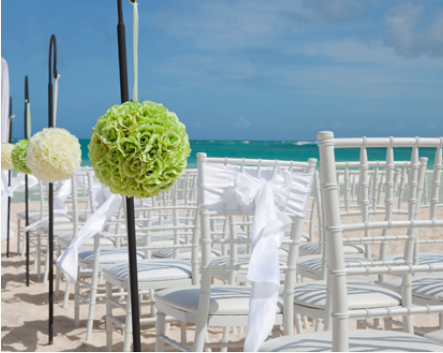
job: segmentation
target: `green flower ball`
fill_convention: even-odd
[[[138,198],[149,198],[169,189],[184,172],[191,151],[188,136],[184,126],[178,119],[175,113],[169,112],[163,105],[148,101],[140,103],[132,101],[111,107],[97,122],[89,146],[89,154],[95,174],[100,182],[108,186],[113,193]]]
[[[12,162],[15,168],[16,169],[20,172],[27,174],[32,174],[31,170],[27,167],[27,149],[29,141],[28,139],[24,139],[16,143],[14,148],[11,153],[11,156]]]

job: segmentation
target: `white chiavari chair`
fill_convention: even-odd
[[[138,285],[140,297],[148,300],[140,303],[143,307],[148,305],[151,309],[148,317],[140,318],[140,324],[153,324],[156,320],[154,303],[154,291],[160,289],[186,287],[195,284],[198,273],[198,266],[193,265],[190,261],[175,259],[147,259],[137,261],[138,271]],[[132,313],[130,297],[129,270],[128,261],[103,267],[104,278],[106,282],[106,322],[107,350],[112,352],[112,335],[114,326],[122,328],[124,332],[124,338],[123,351],[129,351],[132,335]],[[139,251],[150,251],[158,249],[169,249],[176,250],[191,247],[198,242],[198,227],[193,226],[196,221],[198,225],[198,218],[189,223],[186,218],[197,217],[197,206],[181,205],[170,205],[154,208],[149,212],[162,211],[170,211],[173,215],[172,222],[166,222],[162,224],[148,225],[145,237],[162,237],[164,233],[183,234],[192,233],[193,242],[185,243],[177,243],[172,239],[168,244],[156,242],[146,242],[144,246],[138,246]],[[118,317],[113,314],[113,308],[123,309],[125,316],[124,324]],[[183,335],[187,327],[181,325]],[[112,292],[116,287],[119,292]]]
[[[281,268],[286,271],[284,296],[279,299],[275,309],[276,313],[275,324],[284,324],[286,334],[292,333],[293,328],[292,287],[294,283],[295,258],[294,254],[298,251],[298,243],[294,242],[297,234],[300,240],[304,219],[297,212],[301,197],[304,201],[304,210],[306,209],[316,160],[310,158],[309,163],[301,162],[219,158],[208,158],[205,153],[198,153],[201,227],[202,261],[201,259],[202,278],[199,285],[181,289],[173,289],[162,291],[156,293],[157,322],[156,351],[163,351],[165,342],[181,350],[187,351],[189,346],[186,342],[177,342],[166,336],[165,328],[165,316],[171,316],[183,322],[197,324],[193,347],[194,351],[201,351],[205,348],[232,348],[243,344],[238,342],[229,342],[229,328],[233,326],[248,326],[249,302],[251,287],[232,284],[226,285],[211,285],[213,276],[216,272],[232,272],[231,278],[235,278],[236,271],[245,269],[248,264],[241,264],[235,257],[238,244],[250,243],[252,239],[238,239],[236,235],[237,231],[236,222],[241,220],[243,215],[253,215],[255,208],[254,202],[246,206],[241,206],[234,196],[238,175],[249,175],[255,178],[261,178],[259,183],[271,182],[276,178],[282,178],[280,172],[291,176],[288,198],[285,207],[278,206],[280,210],[293,219],[291,238],[287,243],[291,245],[287,266]],[[212,244],[224,242],[231,244],[230,253],[236,261],[227,265],[217,266],[211,254]],[[222,215],[229,217],[229,239],[211,237],[210,217]],[[223,326],[222,343],[205,343],[208,326]],[[292,168],[303,167],[305,172],[293,172]],[[197,244],[193,249],[193,259],[197,258]],[[298,186],[302,183],[304,192]],[[289,309],[283,314],[283,307]],[[289,305],[283,306],[283,301]],[[301,182],[302,177],[306,184]]]
[[[95,309],[97,300],[104,299],[106,295],[104,291],[99,292],[99,282],[102,277],[104,266],[128,262],[128,250],[126,244],[121,244],[120,240],[126,239],[127,234],[125,229],[126,225],[125,212],[121,212],[123,208],[121,208],[116,218],[112,218],[108,223],[106,229],[84,243],[84,246],[93,245],[89,248],[83,248],[78,254],[79,277],[87,277],[83,279],[78,279],[75,285],[74,305],[75,315],[75,327],[80,325],[80,304],[89,304],[86,335],[86,342],[91,341]],[[178,194],[177,183],[170,191],[162,193],[153,199],[136,200],[135,215],[137,237],[136,244],[141,249],[138,253],[138,260],[150,258],[152,250],[151,245],[155,245],[154,250],[166,247],[172,243],[177,245],[175,252],[179,249],[185,236],[189,236],[189,232],[181,232],[169,229],[163,229],[154,236],[150,235],[151,227],[174,224],[178,216],[175,209],[179,203],[184,204]],[[193,191],[186,188],[186,193],[181,191],[180,196],[189,197]],[[107,246],[106,241],[113,240],[115,247]],[[184,218],[181,223],[186,224],[190,217]],[[93,184],[91,175],[89,183]],[[90,205],[94,205],[93,199]],[[190,204],[190,200],[185,201]]]
[[[432,174],[425,170],[421,177],[423,180],[423,186],[420,186],[417,191],[417,204],[420,206],[416,208],[415,217],[416,219],[419,215],[420,209],[426,201],[426,197],[424,194],[424,183],[427,179],[427,175],[431,174],[432,178],[431,198],[429,206],[430,212],[430,219],[434,219],[437,213],[440,191],[440,181],[442,174],[442,153],[441,149],[437,149],[435,156],[434,164]],[[436,244],[443,243],[443,239],[422,239],[419,232],[417,235],[417,239],[415,243],[413,262],[415,264],[422,264],[443,262],[443,254],[439,252],[420,252],[419,250],[420,244],[428,244],[432,243]],[[386,255],[386,248],[382,245],[380,253],[380,260],[385,261],[383,260],[395,261],[402,260],[404,255],[401,253],[395,253]],[[381,276],[381,282],[384,282],[384,276]]]
[[[369,176],[374,174],[374,170],[378,170],[385,167],[386,162],[377,161],[373,162],[365,160],[368,170],[362,174],[362,171],[358,170],[358,196],[356,205],[349,203],[349,179],[347,176],[350,168],[355,168],[359,167],[362,161],[352,162],[336,162],[336,168],[345,168],[344,172],[340,173],[340,170],[336,172],[336,176],[344,175],[344,193],[343,204],[341,208],[341,216],[355,216],[360,215],[363,221],[368,221],[372,215],[380,215],[385,213],[384,206],[380,205],[374,208],[371,202],[369,188],[371,179]],[[300,248],[300,256],[297,261],[297,272],[299,276],[317,280],[326,280],[326,243],[323,236],[324,232],[323,226],[322,230],[319,234],[319,242],[311,244],[302,244]],[[344,243],[343,249],[346,256],[346,261],[352,262],[371,261],[371,249],[369,244],[363,245]],[[392,210],[392,214],[407,215],[407,210],[400,208],[402,203],[398,202],[398,209]],[[394,161],[394,166],[406,168],[411,163],[406,161]],[[386,252],[383,243],[380,250],[381,257]],[[404,188],[403,180],[402,180],[400,196],[402,197]],[[367,280],[375,280],[377,276],[373,276]],[[365,236],[369,236],[369,232],[365,231]],[[394,184],[394,195],[397,186]],[[383,189],[377,186],[377,190]],[[375,168],[370,171],[369,168]]]
[[[62,253],[74,239],[81,227],[100,205],[98,200],[93,196],[103,187],[94,176],[93,168],[87,167],[83,167],[73,176],[72,193],[72,199],[73,207],[68,213],[73,218],[73,232],[55,232],[56,250],[56,258],[59,258]],[[108,236],[100,236],[100,246],[104,248],[113,248],[117,246],[116,240]],[[67,308],[68,303],[71,290],[70,285],[66,281],[63,303],[63,308]],[[56,271],[55,295],[58,297],[61,277],[61,271],[57,265]],[[79,250],[82,251],[94,249],[94,240],[93,238],[86,241]],[[80,203],[85,207],[81,209],[78,207]],[[118,228],[123,222],[121,219],[118,223]],[[81,273],[85,274],[89,271],[85,270]]]
[[[321,322],[325,320],[328,315],[327,294],[328,296],[328,279],[320,281],[298,283],[295,287],[294,302],[296,317],[296,325],[298,332],[302,332],[300,316],[301,315],[313,318],[315,330],[318,331],[321,329]],[[348,282],[347,287],[349,308],[354,310],[364,308],[378,307],[382,306],[389,307],[395,307],[401,305],[401,297],[393,291],[389,289],[382,288],[378,285],[368,282],[365,277],[359,280],[352,279]],[[386,168],[386,192],[384,212],[386,221],[391,221],[394,201],[394,172],[395,162],[393,158],[392,149],[388,149],[387,160],[384,164]],[[416,199],[420,199],[420,191],[423,187],[426,168],[427,158],[421,158],[419,168],[417,163],[414,167],[418,168],[418,173],[412,173],[409,183],[411,192],[416,192],[418,196],[410,195],[410,203],[417,204]],[[384,230],[379,240],[369,236],[359,239],[343,238],[343,244],[349,244],[368,243],[373,244],[387,237],[388,233]],[[366,159],[366,152],[362,147],[361,160],[359,164],[363,176],[367,173],[367,169],[370,164]],[[369,260],[352,260],[354,266],[360,266],[364,263],[369,266],[373,263]],[[400,237],[396,235],[395,240],[403,240],[409,238],[406,236]],[[346,214],[341,211],[340,215],[343,219]],[[348,257],[345,257],[345,262],[350,262]],[[362,327],[361,319],[358,324]],[[377,279],[376,275],[370,279]]]
[[[443,312],[443,305],[413,307],[410,288],[411,274],[417,273],[443,272],[443,264],[412,265],[415,234],[418,228],[443,229],[443,220],[414,220],[417,184],[411,184],[409,203],[409,220],[399,221],[382,221],[372,222],[368,221],[352,224],[341,224],[338,189],[334,161],[336,148],[361,148],[362,152],[368,147],[388,147],[387,156],[393,156],[393,147],[413,147],[411,170],[413,180],[418,180],[418,147],[435,147],[441,149],[443,144],[440,139],[398,138],[365,138],[335,139],[332,132],[318,132],[322,177],[322,189],[325,211],[325,226],[328,239],[328,264],[331,293],[330,298],[331,305],[330,309],[331,331],[309,333],[283,337],[265,342],[260,348],[260,351],[320,351],[326,350],[339,351],[440,351],[443,347],[428,340],[408,333],[380,330],[349,330],[349,320],[364,320],[370,318],[383,318],[401,315],[404,319],[404,331],[413,332],[411,315]],[[342,255],[343,233],[370,230],[381,230],[385,232],[407,227],[408,231],[406,242],[404,262],[398,265],[392,265],[387,262],[381,262],[374,266],[347,267]],[[347,286],[347,276],[372,275],[388,274],[402,277],[402,306],[392,308],[386,307],[350,310]],[[389,213],[393,203],[392,173],[393,165],[389,170],[389,182],[385,204]],[[385,240],[390,236],[386,235]]]
[[[30,199],[30,203],[33,195],[34,196],[38,195],[39,199],[39,210],[29,210],[29,224],[35,222],[44,217],[45,213],[47,213],[45,210],[45,203],[44,182],[39,180],[37,186],[29,189]],[[17,253],[23,257],[26,249],[26,235],[21,224],[22,220],[25,224],[26,216],[26,211],[21,211],[17,213]],[[22,243],[22,247],[20,251],[20,243]]]

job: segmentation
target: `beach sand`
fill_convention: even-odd
[[[30,287],[25,286],[25,259],[16,254],[16,236],[10,243],[11,257],[6,258],[6,242],[2,242],[2,318],[1,347],[2,351],[106,351],[105,316],[105,304],[96,305],[95,320],[91,343],[85,343],[86,330],[87,306],[82,304],[80,315],[80,328],[74,328],[74,303],[72,294],[67,308],[63,310],[62,305],[65,282],[61,282],[61,290],[59,296],[55,298],[54,313],[54,342],[52,346],[48,346],[47,324],[48,312],[48,285],[37,279],[36,272],[33,268],[33,255],[31,261]],[[155,326],[142,326],[142,351],[154,351],[155,333]],[[415,315],[415,326],[435,327],[438,325],[438,315]],[[113,339],[113,351],[121,351],[123,346],[122,342],[123,338],[120,330],[114,330]],[[420,246],[420,251],[443,252],[443,244],[429,244]],[[442,237],[441,231],[427,229],[422,232],[422,238],[433,239]],[[222,332],[220,328],[211,328],[209,332],[211,341],[220,341]],[[11,207],[12,221],[16,223],[15,214],[25,208],[23,203],[13,203]],[[169,337],[179,340],[180,336],[179,326],[172,324]],[[395,242],[390,248],[390,253],[402,252],[403,246],[402,242]],[[194,326],[188,326],[188,342],[193,340],[194,332]],[[236,341],[243,339],[244,335],[231,334],[231,340]],[[429,209],[421,209],[421,219],[429,215]],[[345,223],[359,221],[359,217],[349,217]],[[443,219],[443,209],[439,208],[439,218]],[[378,254],[375,245],[372,250],[372,254]],[[38,207],[37,203],[33,203],[31,209]],[[166,350],[173,350],[168,345]],[[351,323],[351,327],[355,327],[355,323]],[[309,225],[305,225],[306,231]]]

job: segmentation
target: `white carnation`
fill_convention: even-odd
[[[27,165],[31,170],[33,175],[39,179],[44,181],[51,182],[63,181],[69,178],[77,171],[80,166],[81,160],[81,151],[78,139],[66,130],[61,128],[47,128],[32,137],[29,143],[27,151]]]
[[[11,153],[14,148],[14,144],[6,143],[1,145],[1,169],[5,170],[9,170],[14,168],[11,157]]]

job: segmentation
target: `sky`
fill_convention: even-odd
[[[338,137],[367,136],[443,136],[443,1],[345,0],[139,0],[139,47],[138,62],[139,100],[149,100],[161,103],[176,114],[186,126],[191,140],[282,140],[315,141],[317,131],[330,130]],[[24,76],[29,76],[33,134],[47,126],[48,49],[51,33],[57,36],[58,71],[60,75],[57,126],[66,128],[79,138],[89,139],[96,121],[111,106],[120,102],[117,32],[117,8],[115,0],[1,0],[1,54],[8,62],[14,115],[13,138],[23,138]],[[127,47],[130,96],[133,84],[133,7],[128,0],[123,0]]]

